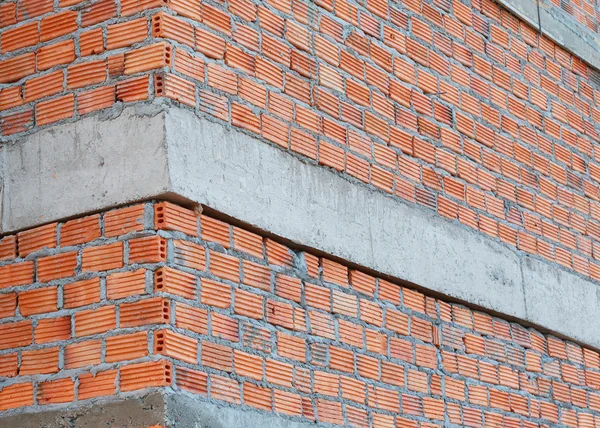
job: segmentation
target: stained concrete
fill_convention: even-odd
[[[15,143],[1,146],[2,163],[0,175],[3,189],[2,208],[2,232],[7,232],[71,216],[80,212],[99,210],[125,200],[143,200],[166,191],[169,187],[163,113],[158,105],[125,109],[118,117],[109,119],[100,115],[69,124],[62,124],[31,135]]]
[[[154,111],[126,109],[121,116],[109,119],[96,116],[27,137],[4,149],[1,177],[5,184],[2,199],[2,232],[7,233],[39,224],[152,197],[203,204],[221,213],[289,240],[459,300],[525,321],[596,348],[600,348],[597,285],[557,266],[530,258],[525,254],[417,206],[404,203],[381,192],[353,182],[328,169],[305,162],[271,145],[258,142],[252,137],[197,117],[192,112],[174,107],[155,107]],[[123,139],[122,132],[127,128],[131,130]]]
[[[550,1],[538,0],[498,0],[499,3],[534,28],[539,31],[541,22],[541,32],[547,37],[597,69],[600,69],[600,34],[594,32],[579,22],[572,16],[555,6]],[[538,1],[540,6],[538,15]]]
[[[0,428],[144,428],[156,425],[178,428],[301,428],[317,427],[322,428],[333,427],[329,424],[293,420],[285,415],[257,411],[250,408],[230,407],[226,405],[207,402],[205,398],[166,388],[137,397],[104,399],[88,401],[82,404],[68,406],[56,406],[51,410],[21,412],[10,416],[0,417]]]
[[[231,407],[204,401],[200,398],[191,396],[184,393],[165,394],[166,417],[167,425],[172,428],[291,428],[329,427],[334,425],[321,423],[301,422],[292,420],[281,414],[276,415],[271,413],[255,411],[247,408]]]
[[[146,427],[154,425],[163,424],[166,418],[166,408],[163,393],[155,392],[141,397],[120,398],[113,401],[99,401],[89,402],[83,405],[59,408],[34,412],[21,413],[0,418],[0,428],[92,428],[109,427],[113,428],[128,427]]]

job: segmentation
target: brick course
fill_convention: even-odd
[[[489,0],[475,0],[470,7],[456,0],[385,2],[275,0],[265,1],[233,0],[227,3],[185,0],[159,0],[39,1],[4,1],[0,8],[0,132],[7,141],[62,120],[71,120],[118,103],[167,98],[204,116],[226,123],[315,163],[333,169],[398,198],[415,203],[526,252],[538,256],[600,281],[600,166],[598,155],[599,90],[596,71]]]
[[[463,426],[592,427],[600,425],[600,358],[597,352],[515,323],[407,288],[398,281],[379,278],[359,268],[288,247],[275,240],[173,204],[148,202],[62,223],[56,223],[2,238],[1,244],[13,247],[0,269],[0,411],[83,401],[145,389],[168,387],[237,406],[273,412],[304,420],[365,427],[435,427],[450,423]],[[83,233],[74,245],[71,232],[65,245],[60,231],[91,222],[99,225],[100,235]],[[47,259],[58,260],[49,279],[40,279],[40,262]],[[86,254],[95,254],[93,270],[84,270]],[[75,267],[60,255],[75,253]],[[21,239],[26,245],[26,261],[19,255]],[[133,250],[149,258],[131,258]],[[118,257],[106,248],[119,248]]]

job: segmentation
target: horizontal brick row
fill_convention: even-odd
[[[8,380],[0,389],[0,410],[86,400],[147,388],[168,386],[222,402],[283,414],[307,421],[366,427],[437,427],[448,423],[461,426],[592,427],[600,423],[600,357],[598,352],[464,306],[435,298],[329,259],[299,251],[226,222],[163,201],[132,206],[20,233],[12,243],[26,236],[26,242],[44,242],[42,249],[29,244],[27,256],[36,277],[40,260],[61,256],[63,235],[68,238],[68,250],[78,252],[76,272],[56,266],[56,278],[46,284],[27,280],[0,289],[0,377]],[[80,261],[88,250],[105,247],[120,242],[124,249],[122,265],[114,268],[112,252],[106,253],[107,270],[81,271]],[[12,259],[0,262],[2,271],[25,263],[16,251]],[[155,221],[152,225],[130,220],[141,212]],[[107,222],[120,219],[120,226],[107,227]],[[99,222],[98,233],[90,233]],[[80,225],[88,228],[78,234]]]

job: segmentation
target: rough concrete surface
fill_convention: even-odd
[[[143,428],[155,425],[163,425],[173,428],[292,428],[325,427],[333,426],[328,424],[303,422],[294,421],[283,415],[277,415],[267,412],[261,412],[246,408],[230,407],[205,401],[204,398],[170,390],[152,392],[142,397],[114,398],[108,402],[96,401],[74,408],[59,408],[38,412],[28,412],[6,417],[0,418],[0,428]]]
[[[555,265],[531,259],[525,254],[424,209],[389,197],[384,193],[350,181],[325,168],[315,166],[249,136],[197,117],[190,111],[174,107],[142,116],[133,108],[126,109],[120,117],[104,120],[97,116],[27,137],[5,149],[2,177],[4,182],[2,224],[4,233],[67,217],[77,216],[91,211],[152,197],[200,203],[228,216],[284,238],[445,295],[499,313],[527,321],[563,336],[600,349],[597,285]],[[126,138],[117,137],[124,127],[130,129]]]
[[[540,9],[538,18],[538,0],[501,0],[497,2],[539,31],[541,21],[541,31],[544,35],[597,69],[600,69],[600,35],[581,24],[573,17],[551,3],[539,0]]]
[[[0,149],[3,160],[0,170],[3,185],[2,212],[2,232],[24,228],[73,215],[77,212],[98,210],[111,205],[117,201],[146,199],[167,189],[169,182],[167,171],[163,113],[155,105],[144,108],[128,108],[118,117],[105,120],[100,116],[50,128],[31,135],[13,144],[5,145]]]
[[[333,425],[319,423],[299,422],[288,419],[284,416],[265,412],[259,412],[245,408],[237,408],[214,404],[192,396],[179,394],[166,394],[165,399],[167,425],[171,428],[293,428],[326,427]]]
[[[155,392],[142,397],[121,398],[110,402],[94,402],[74,408],[62,408],[34,413],[21,413],[16,415],[0,418],[0,428],[93,428],[108,427],[112,428],[131,427],[139,428],[164,423],[165,417],[165,405],[164,398],[161,392]]]

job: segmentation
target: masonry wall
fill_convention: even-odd
[[[354,2],[343,0],[328,2],[234,0],[226,3],[191,0],[113,0],[87,1],[19,0],[0,4],[0,127],[4,141],[12,141],[45,126],[76,119],[97,110],[118,108],[121,103],[166,98],[195,110],[198,115],[229,124],[299,156],[396,197],[423,206],[500,241],[596,280],[600,279],[598,244],[600,237],[600,166],[597,153],[598,88],[595,70],[530,27],[490,0],[475,0],[470,6],[459,1]]]
[[[491,315],[428,296],[403,286],[397,281],[374,277],[357,268],[288,247],[275,240],[172,204],[148,202],[4,236],[0,244],[0,417],[20,412],[57,408],[66,403],[83,404],[108,397],[123,397],[151,389],[169,388],[223,405],[275,413],[293,419],[362,427],[433,427],[442,425],[540,427],[547,426],[592,427],[600,425],[600,355],[596,352]]]

